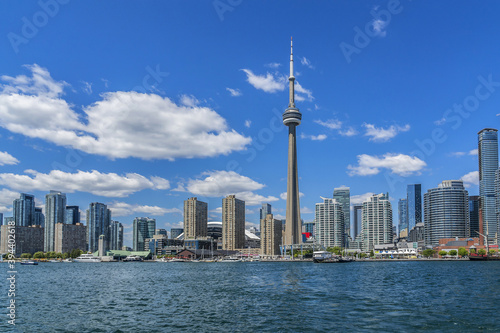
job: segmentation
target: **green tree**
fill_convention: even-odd
[[[431,249],[427,249],[422,252],[422,254],[423,256],[428,258],[433,256],[436,252],[435,250]]]
[[[374,252],[372,249],[370,252],[370,257],[374,257],[375,255],[374,256]]]
[[[444,256],[448,254],[448,252],[444,250],[440,250],[442,251],[438,251],[440,252],[438,253],[440,256]]]
[[[70,253],[70,257],[72,258],[76,258],[80,256],[82,253],[82,251],[78,249],[73,249]]]
[[[31,254],[29,253],[23,253],[22,255],[21,253],[21,258],[26,259],[27,259],[31,258]]]
[[[365,253],[360,253],[359,256],[359,258],[364,258],[368,255]]]
[[[38,259],[44,258],[46,257],[44,253],[41,251],[34,253],[33,258]]]
[[[341,248],[337,246],[336,246],[334,247],[333,248],[333,253],[337,254],[335,255],[340,255],[341,253]]]
[[[498,251],[494,249],[490,249],[489,252],[490,255],[495,255],[497,252]]]
[[[486,254],[486,250],[484,249],[479,249],[477,253],[480,255],[485,255]]]
[[[458,250],[458,254],[462,257],[464,257],[468,255],[468,251],[463,247],[460,247]]]
[[[450,250],[449,253],[451,256],[456,256],[458,252],[456,251],[458,250]]]
[[[62,255],[63,259],[66,259],[70,257],[70,254],[67,252],[63,253],[63,257]]]
[[[56,253],[55,257],[58,258],[62,258],[63,256],[64,255],[60,252]]]
[[[477,253],[476,252],[476,249],[470,249],[470,253],[473,254]]]

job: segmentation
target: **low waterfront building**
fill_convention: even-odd
[[[459,248],[463,247],[470,253],[471,248],[476,251],[480,249],[486,249],[486,245],[482,242],[481,242],[479,237],[468,238],[466,237],[464,238],[443,238],[438,240],[438,246],[434,247],[434,251],[435,249],[437,254],[438,252],[443,250],[448,252],[455,249],[458,253]],[[492,246],[489,247],[492,248]],[[498,250],[498,245],[497,248]]]
[[[61,223],[57,223],[55,226],[55,238],[54,251],[62,253],[70,252],[74,249],[78,249],[84,251],[87,249],[86,243],[87,233],[87,227],[80,223],[73,224]]]
[[[39,226],[35,225],[31,226],[16,226],[2,225],[0,228],[0,252],[6,254],[4,253],[9,253],[9,246],[12,242],[11,240],[9,244],[9,234],[10,236],[9,228],[15,228],[15,256],[20,257],[22,253],[29,253],[33,255],[36,252],[44,250],[44,229]]]

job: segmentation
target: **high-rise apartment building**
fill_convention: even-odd
[[[407,222],[408,232],[418,223],[422,222],[422,203],[421,184],[412,184],[407,186]]]
[[[79,206],[67,206],[66,209],[66,224],[71,224],[75,225],[78,223],[80,223],[80,215]]]
[[[86,214],[87,232],[88,236],[87,239],[88,247],[88,251],[93,252],[98,251],[99,236],[104,235],[108,243],[109,239],[109,228],[111,221],[111,212],[106,205],[102,203],[95,202],[90,204]]]
[[[323,203],[316,203],[315,208],[316,238],[319,244],[327,248],[336,246],[341,247],[345,247],[346,245],[345,239],[348,235],[345,233],[344,216],[344,207],[335,199],[323,198]]]
[[[86,244],[86,227],[80,223],[76,224],[58,223],[55,226],[55,240],[54,251],[56,252],[65,253],[70,252],[74,249],[78,249],[84,251],[87,249]]]
[[[156,225],[156,220],[146,217],[136,217],[133,222],[133,251],[144,251],[146,244],[146,238],[153,238],[155,233]]]
[[[45,195],[45,217],[44,240],[44,252],[54,251],[55,239],[55,225],[58,223],[64,223],[66,220],[66,195],[60,192],[56,191],[50,191],[50,193]]]
[[[45,224],[45,217],[42,211],[42,208],[36,207],[35,208],[35,216],[34,225],[38,225],[44,228]]]
[[[335,188],[333,194],[333,199],[336,199],[337,201],[341,206],[343,213],[343,214],[345,233],[350,236],[351,232],[350,231],[351,227],[350,220],[350,188],[348,187],[343,187],[339,188]]]
[[[116,221],[111,221],[110,225],[109,234],[109,250],[120,250],[123,246],[123,226],[120,222]]]
[[[362,227],[362,205],[353,205],[353,233],[352,238],[355,239],[361,233]]]
[[[486,128],[478,132],[478,149],[479,171],[479,193],[481,198],[480,203],[480,213],[483,232],[488,238],[490,244],[497,242],[497,238],[498,227],[496,211],[495,174],[499,168],[498,155],[498,136],[497,129]]]
[[[469,223],[467,227],[466,228],[466,232],[467,236],[465,237],[480,237],[479,233],[478,232],[482,233],[480,229],[479,230],[480,224],[479,218],[480,196],[469,196],[468,204],[469,210]]]
[[[235,195],[229,195],[222,200],[222,250],[234,250],[243,248],[245,243],[245,202],[236,198]]]
[[[27,227],[35,224],[35,199],[34,195],[29,194],[21,193],[19,199],[15,199],[13,203],[13,216],[17,226],[23,226]]]
[[[463,181],[459,180],[447,180],[439,184],[437,188],[429,189],[424,195],[424,215],[425,237],[425,245],[433,247],[439,245],[439,239],[456,237],[463,238],[468,236],[467,227],[469,224],[469,203],[468,192],[463,185]]]
[[[275,219],[272,214],[268,214],[263,220],[262,218],[260,223],[261,235],[260,241],[261,249],[261,256],[274,256],[280,254],[280,249],[282,234],[282,225],[281,220]]]
[[[208,212],[207,203],[200,201],[199,202],[195,196],[184,201],[184,239],[196,239],[200,237],[206,238],[207,234]]]
[[[398,226],[398,235],[403,229],[408,229],[408,214],[407,207],[408,207],[407,203],[407,199],[400,199],[398,203],[398,215],[399,219]]]
[[[392,207],[389,198],[389,193],[385,194],[372,195],[367,201],[363,202],[362,215],[362,249],[365,251],[373,250],[375,245],[393,243],[393,234]]]

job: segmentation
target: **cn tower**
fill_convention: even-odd
[[[293,61],[293,39],[291,42],[290,66],[289,87],[289,104],[283,115],[283,124],[288,127],[288,165],[287,188],[287,202],[284,246],[289,246],[301,243],[301,223],[300,212],[299,193],[298,180],[297,159],[296,136],[296,126],[300,125],[302,116],[298,108],[296,108],[294,100],[294,88]]]

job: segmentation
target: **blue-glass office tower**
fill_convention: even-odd
[[[156,220],[146,217],[136,217],[133,222],[133,251],[145,251],[145,242],[147,238],[153,238],[155,233],[156,225]]]
[[[27,227],[35,224],[35,199],[34,195],[22,193],[19,199],[14,200],[13,205],[13,216],[17,227],[18,226],[23,226]]]
[[[422,203],[421,184],[412,184],[407,186],[407,220],[408,232],[418,223],[422,222]]]
[[[109,249],[109,228],[111,221],[111,212],[105,204],[95,202],[90,204],[86,214],[87,230],[87,237],[88,251],[93,252],[98,252],[99,236],[104,235],[105,237],[106,245],[105,247]]]
[[[398,203],[399,224],[398,225],[398,233],[401,233],[401,231],[408,228],[408,212],[407,207],[408,207],[407,203],[407,199],[400,199]],[[409,230],[406,231],[409,233]]]
[[[362,228],[362,210],[363,206],[361,205],[354,205],[353,208],[353,236],[352,238],[354,239],[360,235]]]
[[[50,191],[50,193],[46,195],[45,200],[45,217],[44,240],[44,252],[54,251],[55,239],[55,225],[58,223],[64,223],[66,220],[66,195],[60,192],[56,191]]]
[[[120,222],[116,221],[111,221],[110,225],[109,236],[109,250],[121,250],[123,246],[123,226]]]
[[[477,233],[480,232],[479,225],[479,214],[480,200],[480,196],[469,196],[469,202],[468,200],[469,208],[469,224],[467,228],[467,236],[470,237],[479,237],[481,236]]]
[[[263,202],[262,207],[260,210],[260,220],[265,220],[267,215],[270,214],[272,214],[272,209],[270,204],[264,203]]]
[[[346,235],[350,235],[350,188],[348,187],[343,187],[339,188],[335,188],[333,194],[333,199],[337,199],[336,200],[341,206],[343,213],[344,223],[344,227]]]
[[[34,224],[36,225],[40,225],[43,229],[45,226],[45,217],[42,211],[42,208],[35,207],[35,219]]]
[[[80,223],[80,215],[79,206],[67,206],[66,209],[66,224],[71,224],[76,225],[76,223]]]
[[[486,128],[478,132],[478,149],[479,171],[479,193],[481,198],[480,205],[480,216],[482,216],[482,226],[483,232],[488,238],[489,243],[492,244],[496,242],[498,227],[496,212],[495,176],[495,174],[498,169],[498,138],[497,129]]]

